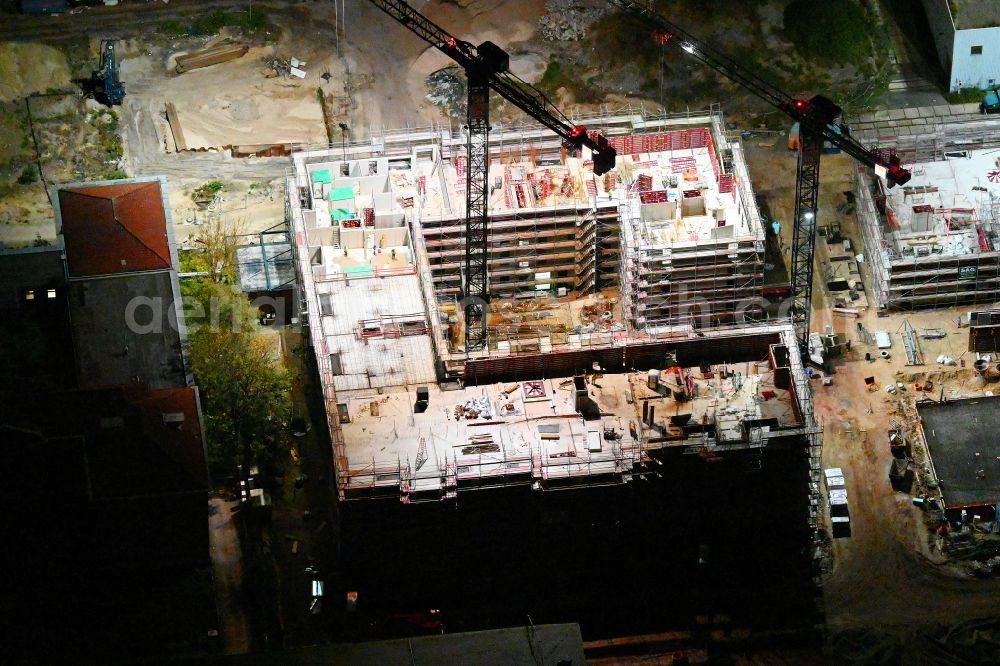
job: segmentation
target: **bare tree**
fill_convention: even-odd
[[[200,249],[210,278],[213,282],[231,284],[236,283],[236,251],[246,233],[246,220],[242,218],[226,220],[216,215],[210,217],[201,230],[198,236],[194,238],[193,244]]]

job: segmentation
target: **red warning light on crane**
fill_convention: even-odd
[[[574,138],[578,138],[582,136],[586,133],[586,127],[582,125],[575,125],[570,131],[570,135]]]
[[[446,46],[450,49],[454,50],[457,49],[457,39],[454,37],[448,37],[446,41]]]
[[[653,33],[654,41],[661,45],[665,45],[673,36],[672,33],[665,31],[657,31]]]

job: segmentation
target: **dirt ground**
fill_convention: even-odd
[[[319,76],[324,72],[338,73],[335,56],[317,42],[296,39],[290,26],[283,28],[277,43],[254,44],[241,58],[180,74],[175,71],[175,56],[229,39],[246,42],[228,27],[211,39],[181,38],[154,46],[131,42],[122,62],[121,76],[127,87],[129,105],[153,109],[158,120],[157,129],[166,150],[174,151],[172,135],[165,121],[165,106],[169,101],[175,105],[187,148],[195,150],[252,144],[317,143],[326,141],[322,110],[317,99],[316,87],[331,87]],[[297,58],[305,63],[306,79],[274,76],[263,61],[268,57]],[[284,21],[276,17],[279,26]]]
[[[183,38],[150,43],[126,42],[121,71],[128,93],[121,113],[129,174],[136,175],[167,175],[171,186],[170,198],[177,239],[182,243],[198,233],[198,223],[210,214],[241,223],[248,233],[269,228],[283,221],[282,180],[288,167],[287,158],[231,158],[223,146],[276,143],[326,144],[328,138],[316,89],[326,95],[333,113],[334,143],[342,139],[336,123],[347,123],[347,141],[366,138],[379,128],[425,125],[442,121],[441,111],[426,99],[426,76],[451,62],[369,3],[349,2],[344,16],[337,17],[334,2],[288,7],[268,14],[281,31],[275,42],[256,46],[238,60],[178,75],[173,68],[175,55],[215,40]],[[467,9],[443,0],[434,0],[418,8],[451,31],[477,43],[489,39],[507,47],[532,37],[542,4],[529,0],[471,3]],[[294,57],[306,62],[307,78],[266,78],[265,56]],[[212,179],[225,183],[222,199],[209,211],[195,207],[189,192]],[[187,146],[210,149],[205,152],[174,153],[172,133],[164,112],[167,100],[176,105]],[[513,58],[514,71],[527,78],[537,78],[545,68],[539,56],[524,55]],[[334,27],[339,21],[343,27],[339,42],[342,58],[337,53],[338,38]],[[372,49],[371,44],[386,44],[385,48]],[[233,36],[225,30],[218,38]]]
[[[433,72],[453,63],[448,57],[431,47],[368,2],[348,2],[345,16],[346,36],[341,45],[353,72],[364,79],[370,78],[370,87],[364,88],[359,95],[359,108],[352,114],[357,128],[426,126],[441,119],[441,112],[427,100],[426,77]],[[451,33],[475,44],[490,40],[507,50],[516,51],[518,44],[531,38],[544,8],[538,0],[473,0],[461,3],[447,0],[429,0],[421,3],[414,3],[414,7]],[[516,56],[511,60],[514,71],[523,76],[540,76],[537,58]],[[385,44],[385,48],[372,49],[370,44]]]
[[[972,355],[968,350],[968,329],[956,327],[956,315],[968,312],[969,306],[879,316],[873,306],[858,319],[834,317],[822,287],[814,288],[812,330],[821,332],[827,324],[853,341],[851,352],[836,361],[832,386],[812,382],[817,420],[824,428],[823,467],[843,467],[848,492],[852,529],[851,537],[833,541],[833,568],[823,585],[828,627],[832,632],[848,629],[952,622],[994,614],[1000,583],[997,579],[975,579],[947,561],[934,546],[929,530],[930,516],[912,504],[912,495],[894,492],[889,484],[888,471],[892,457],[886,440],[891,418],[912,428],[915,423],[915,383],[931,379],[936,386],[931,397],[938,399],[942,385],[947,397],[971,397],[989,390],[1000,394],[1000,382],[977,387],[972,380]],[[756,195],[765,199],[773,218],[789,221],[794,204],[795,153],[787,151],[785,135],[744,141]],[[848,156],[824,154],[821,178],[819,225],[840,221],[844,234],[861,247],[861,237],[855,216],[836,213],[843,191],[852,189],[853,166]],[[905,319],[917,330],[939,327],[948,333],[944,339],[919,339],[924,366],[908,366],[900,333]],[[880,351],[858,340],[856,322],[861,322],[870,332],[885,331],[891,335],[890,359],[867,362],[864,353]],[[966,361],[966,368],[938,365],[935,360],[942,354]],[[902,382],[907,389],[894,395],[886,394],[885,385]],[[791,226],[782,224],[782,244],[787,248],[791,242]],[[866,265],[861,267],[869,300],[874,301]],[[874,376],[880,390],[870,393],[863,379]],[[918,464],[923,461],[923,447],[916,446]]]

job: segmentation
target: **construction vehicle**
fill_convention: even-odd
[[[451,35],[401,0],[370,0],[375,6],[452,59],[464,69],[468,80],[468,100],[467,123],[468,176],[466,180],[466,205],[465,262],[462,286],[462,302],[465,318],[465,353],[485,349],[487,341],[487,306],[490,296],[488,277],[488,176],[489,90],[493,90],[562,138],[566,146],[574,152],[589,150],[592,154],[594,174],[602,175],[615,167],[616,153],[602,134],[588,132],[586,127],[574,124],[551,103],[543,94],[509,71],[509,55],[493,42],[485,41],[477,47]]]
[[[108,106],[120,105],[125,95],[125,89],[119,78],[119,69],[115,51],[115,39],[102,40],[100,55],[100,69],[93,72],[92,77],[93,90],[97,100]]]
[[[995,88],[991,91],[987,91],[980,105],[980,111],[984,114],[989,114],[1000,113],[1000,89]]]
[[[892,151],[878,152],[869,149],[851,137],[848,126],[840,124],[841,108],[825,96],[817,95],[808,100],[795,98],[785,93],[651,9],[634,0],[609,0],[610,4],[622,10],[646,27],[654,29],[654,39],[661,44],[674,44],[682,51],[738,84],[786,114],[799,126],[799,143],[790,273],[792,297],[790,313],[802,355],[807,356],[817,221],[820,159],[825,141],[841,150],[886,179],[890,187],[907,183],[912,176]]]

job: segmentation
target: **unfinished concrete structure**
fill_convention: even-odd
[[[672,455],[695,451],[709,457],[779,445],[809,448],[815,474],[819,471],[819,432],[790,326],[747,326],[742,311],[760,309],[764,234],[739,145],[728,140],[718,111],[695,116],[649,118],[631,113],[584,121],[606,133],[620,154],[616,171],[597,179],[587,156],[567,157],[558,138],[542,128],[526,127],[491,132],[491,290],[488,346],[484,351],[465,353],[459,302],[464,231],[464,136],[440,129],[380,135],[368,145],[293,153],[295,172],[288,184],[289,211],[304,302],[303,314],[317,358],[328,410],[341,497],[397,497],[405,502],[454,498],[460,489],[522,484],[540,490],[579,484],[621,484],[644,475]]]
[[[881,309],[901,309],[992,302],[1000,298],[1000,162],[995,149],[1000,133],[1000,121],[988,119],[928,127],[917,134],[908,130],[906,135],[872,137],[872,142],[900,156],[912,170],[913,178],[906,186],[888,190],[880,180],[863,171],[858,174],[856,184],[858,218],[863,238],[865,263],[871,272],[876,305]]]

